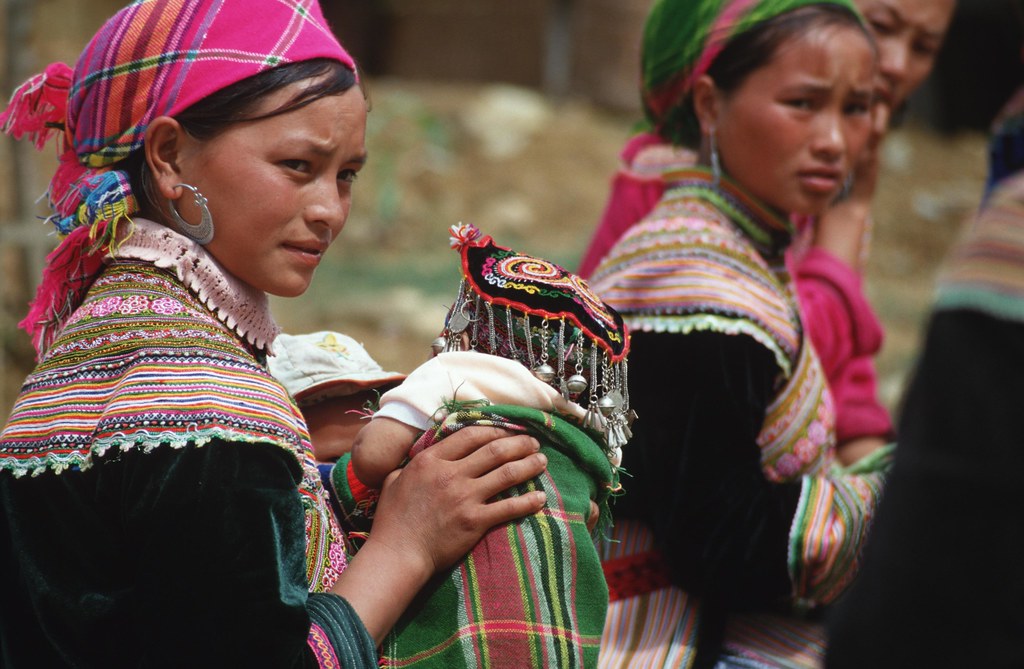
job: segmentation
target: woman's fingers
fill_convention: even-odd
[[[484,505],[480,512],[481,525],[486,529],[538,512],[543,508],[546,501],[545,492],[537,490],[526,494],[502,499],[490,502]]]
[[[485,469],[477,478],[479,485],[479,495],[486,500],[512,487],[528,481],[543,472],[547,462],[546,456],[540,452],[530,451],[517,458],[508,458],[509,454],[519,454],[528,444],[524,445],[517,439],[509,438],[509,441],[501,440],[492,443],[469,458],[483,455],[486,450],[491,457],[487,461],[492,459],[496,462],[500,460],[505,464]],[[532,442],[536,446],[536,440],[529,438]],[[485,461],[481,456],[480,461]]]
[[[494,427],[478,426],[468,426],[459,430],[435,444],[425,451],[437,458],[450,461],[456,461],[461,460],[479,449],[495,440],[514,435],[511,431]]]
[[[500,492],[535,477],[544,470],[548,459],[537,451],[539,447],[535,439],[522,435],[492,439],[460,459],[450,460],[436,456],[464,452],[481,434],[467,442],[454,441],[446,449],[435,452],[442,442],[418,454],[402,469],[392,473],[384,484],[371,536],[421,558],[432,571],[451,564],[472,548],[490,527],[536,512],[544,505],[544,494],[538,491],[507,499],[493,500]]]
[[[529,479],[531,475],[522,479],[518,477],[519,468],[503,468],[502,465],[523,459],[532,454],[539,452],[539,442],[533,437],[523,434],[505,433],[505,436],[491,440],[462,459],[460,465],[467,476],[481,478],[493,474],[510,482],[497,490],[493,494]]]

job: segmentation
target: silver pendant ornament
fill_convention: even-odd
[[[579,374],[575,374],[570,376],[566,383],[570,394],[577,396],[583,393],[587,388],[588,384],[586,378]]]

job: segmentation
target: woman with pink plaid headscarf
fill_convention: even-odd
[[[26,382],[0,438],[0,660],[4,667],[217,666],[377,666],[375,646],[434,573],[458,560],[491,526],[536,511],[544,504],[542,492],[492,502],[504,488],[531,478],[545,468],[536,440],[494,429],[464,431],[440,442],[385,483],[371,539],[351,561],[318,475],[302,415],[265,365],[277,332],[266,295],[295,296],[305,291],[321,258],[346,223],[353,181],[367,159],[364,143],[367,107],[353,61],[333,36],[315,0],[138,0],[114,15],[90,41],[73,69],[57,63],[16,90],[0,119],[0,130],[41,146],[56,135],[61,161],[47,191],[60,243],[48,259],[45,274],[23,326],[33,337],[40,362]]]

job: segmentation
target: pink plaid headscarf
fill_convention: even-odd
[[[355,63],[333,35],[316,0],[137,0],[110,18],[85,47],[73,70],[63,63],[55,63],[17,89],[0,118],[0,130],[16,138],[29,137],[39,149],[62,128],[60,163],[47,191],[53,213],[50,220],[64,240],[48,258],[44,278],[28,315],[20,325],[31,334],[41,356],[56,330],[76,306],[101,266],[118,224],[138,210],[126,173],[112,167],[141,146],[149,121],[160,115],[175,115],[217,91],[256,74],[281,65],[320,58],[334,59],[355,72]]]

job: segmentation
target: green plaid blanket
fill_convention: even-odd
[[[548,503],[540,513],[492,529],[465,559],[427,585],[383,643],[381,651],[381,667],[517,667],[595,667],[608,603],[608,592],[593,538],[585,527],[592,499],[603,513],[597,532],[603,531],[608,523],[607,499],[618,483],[605,453],[590,435],[562,418],[533,409],[506,405],[462,406],[421,437],[413,451],[432,444],[468,425],[489,425],[528,433],[538,438],[549,463],[544,474],[505,493],[515,495],[538,489],[546,491]],[[333,478],[345,511],[356,511],[350,494],[346,503],[347,476],[338,471]]]

